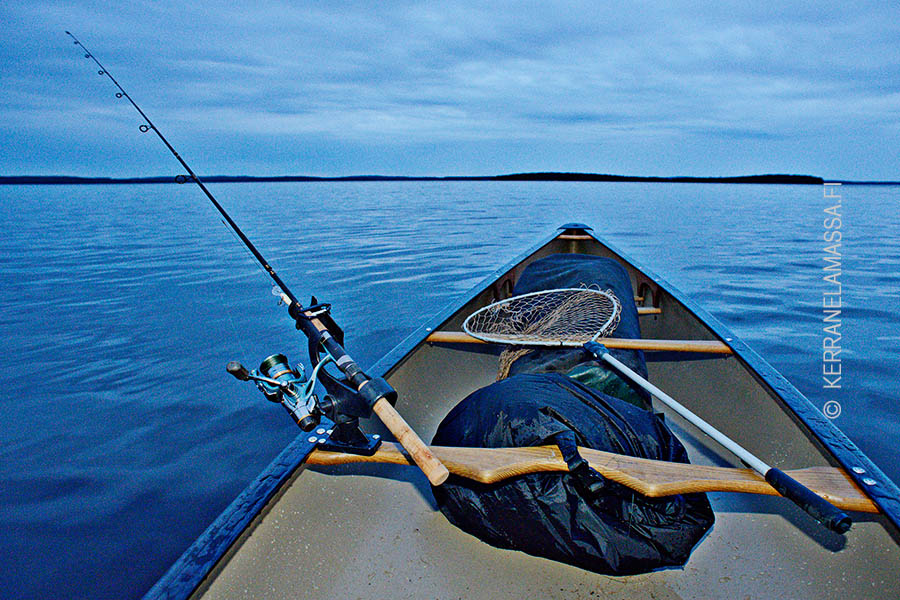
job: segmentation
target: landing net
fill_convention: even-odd
[[[543,346],[579,346],[587,342],[611,334],[618,325],[621,312],[621,304],[612,291],[589,288],[566,288],[529,293],[502,300],[480,309],[468,317],[463,324],[464,331],[474,337],[485,341],[510,345]]]

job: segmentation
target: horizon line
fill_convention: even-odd
[[[288,175],[268,176],[242,175],[216,175],[199,178],[204,182],[215,183],[270,182],[413,181],[557,181],[694,183],[791,184],[820,185],[827,183],[837,183],[851,185],[900,185],[900,181],[878,181],[827,179],[818,176],[799,174],[764,174],[729,176],[661,176],[621,175],[594,173],[542,171],[493,175],[408,176],[404,175],[358,175],[336,176]],[[0,176],[0,184],[12,185],[51,184],[142,184],[181,183],[192,181],[187,175],[170,176],[112,177],[58,175],[19,175],[15,176]]]

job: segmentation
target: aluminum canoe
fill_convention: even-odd
[[[734,493],[709,493],[717,520],[684,567],[628,577],[608,577],[515,551],[496,549],[453,527],[438,511],[425,476],[413,467],[385,465],[310,466],[300,463],[308,434],[300,435],[217,520],[148,593],[147,598],[659,598],[897,598],[900,588],[900,490],[842,432],[773,368],[718,321],[653,272],[630,259],[583,224],[567,224],[481,282],[455,304],[421,327],[367,371],[384,377],[399,391],[398,409],[427,442],[448,410],[467,394],[495,380],[498,355],[485,345],[428,341],[434,332],[459,332],[463,319],[476,309],[508,294],[528,263],[554,253],[578,253],[615,258],[627,268],[640,306],[643,339],[702,340],[724,344],[729,352],[686,355],[667,351],[646,353],[650,380],[763,460],[782,469],[825,466],[841,468],[876,506],[878,513],[851,513],[855,524],[844,537],[830,532],[782,497]],[[736,458],[659,404],[695,464],[740,466]],[[362,424],[369,433],[387,434],[372,421]]]

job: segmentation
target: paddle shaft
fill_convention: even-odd
[[[792,500],[805,511],[830,529],[839,533],[845,533],[852,523],[848,516],[779,469],[771,467],[681,404],[610,354],[603,345],[595,342],[590,342],[584,346],[588,351],[609,364],[665,404],[670,408],[723,446],[761,475],[782,495]]]

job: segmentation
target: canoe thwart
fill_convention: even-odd
[[[607,348],[616,349],[628,349],[652,351],[671,351],[725,354],[732,354],[731,348],[722,342],[715,340],[668,340],[638,339],[604,338],[603,343]],[[432,333],[426,338],[426,342],[435,343],[482,344],[488,343],[473,337],[463,332],[436,331]]]

